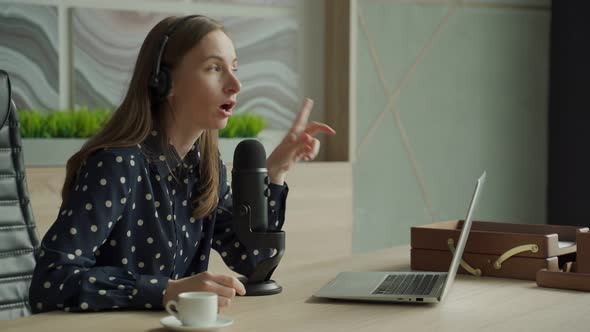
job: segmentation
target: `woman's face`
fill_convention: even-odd
[[[216,30],[209,33],[194,47],[186,54],[172,73],[173,81],[171,92],[168,98],[172,106],[173,118],[176,125],[189,130],[221,129],[225,127],[235,105],[241,84],[234,74],[237,69],[237,58],[233,43],[223,31]]]

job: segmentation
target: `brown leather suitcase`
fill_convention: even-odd
[[[551,271],[559,271],[560,265],[566,258],[574,256],[576,251],[576,231],[588,231],[588,229],[574,226],[566,226],[474,221],[467,241],[459,273],[487,276],[532,280],[536,280],[537,271],[544,269]],[[438,271],[448,271],[455,245],[458,240],[463,224],[463,220],[453,220],[426,225],[411,227],[411,268],[415,270]]]

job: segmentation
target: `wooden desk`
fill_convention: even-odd
[[[218,330],[222,332],[245,331],[460,331],[536,331],[587,331],[590,327],[590,294],[578,292],[539,288],[532,282],[503,279],[459,276],[445,303],[437,305],[406,305],[327,301],[312,298],[311,294],[342,270],[370,271],[375,270],[401,270],[409,268],[409,248],[404,246],[382,251],[308,264],[280,265],[275,274],[277,281],[285,287],[283,293],[266,297],[247,297],[237,298],[231,307],[221,313],[234,318],[234,325]],[[55,312],[43,314],[12,321],[0,321],[0,332],[51,331],[165,331],[158,321],[167,314],[162,311],[146,312],[74,313]]]
[[[287,253],[273,276],[285,288],[283,293],[269,297],[237,298],[231,307],[222,312],[236,320],[233,326],[218,330],[222,332],[245,331],[488,331],[590,331],[590,293],[537,288],[535,283],[504,279],[460,277],[443,305],[400,305],[325,301],[312,298],[312,294],[340,271],[408,270],[409,266],[409,247],[400,247],[374,253],[351,256],[352,218],[352,201],[351,168],[349,163],[302,163],[291,172],[288,179],[291,189],[288,202],[286,230],[287,234]],[[63,331],[165,331],[158,322],[166,314],[162,311],[136,312],[75,313],[53,312],[11,321],[0,321],[0,332]],[[63,179],[63,169],[28,169],[27,174],[34,212],[41,237],[53,221],[59,205],[59,192]],[[212,255],[210,270],[217,272],[230,272],[217,255]]]

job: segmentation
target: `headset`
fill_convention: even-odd
[[[171,87],[171,70],[166,66],[161,64],[166,45],[177,28],[183,23],[191,19],[199,17],[203,17],[203,15],[189,15],[179,19],[167,29],[160,44],[156,65],[149,82],[149,86],[152,94],[157,101],[162,102],[167,96]]]

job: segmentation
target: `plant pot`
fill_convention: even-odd
[[[24,159],[26,167],[54,167],[65,166],[69,158],[81,148],[86,141],[86,138],[27,138],[22,140],[22,146]]]
[[[68,159],[82,147],[87,139],[63,138],[27,138],[22,140],[24,158],[26,167],[56,167],[65,166]],[[285,134],[283,130],[267,130],[262,131],[255,139],[259,140],[263,145],[268,156],[281,141]],[[243,140],[249,138],[219,138],[219,148],[223,162],[230,163],[233,161],[233,154],[236,146]]]
[[[233,162],[233,156],[236,146],[242,141],[248,139],[255,139],[261,142],[264,147],[267,158],[270,154],[281,141],[287,132],[281,130],[267,129],[260,132],[258,136],[254,138],[219,138],[219,148],[221,155],[222,160],[226,163],[230,163]]]

